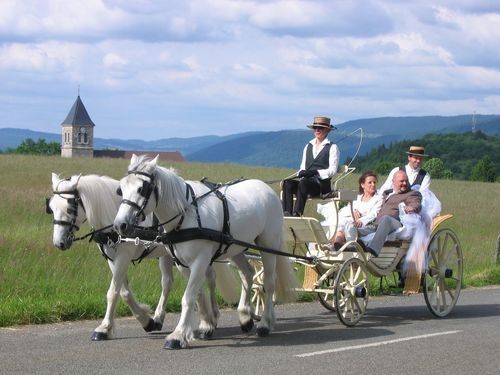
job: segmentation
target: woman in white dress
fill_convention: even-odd
[[[338,225],[336,234],[331,240],[334,249],[337,250],[348,240],[354,240],[357,236],[357,231],[362,229],[374,221],[382,205],[382,196],[378,194],[376,186],[378,179],[376,174],[372,171],[367,171],[361,175],[358,181],[359,193],[356,200],[352,202],[353,208],[351,216],[351,210],[349,206],[343,207],[339,212]]]

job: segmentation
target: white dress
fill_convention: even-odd
[[[318,204],[317,212],[323,216],[326,220],[321,223],[325,228],[329,239],[331,237],[335,234],[335,230],[344,232],[347,240],[354,240],[357,236],[357,229],[354,225],[354,220],[351,214],[350,206],[346,206],[339,210],[338,215],[338,222],[335,213],[334,202],[330,202],[326,204]],[[358,195],[356,200],[352,202],[353,206],[353,210],[358,210],[362,216],[361,218],[362,226],[363,227],[375,220],[383,202],[383,197],[377,193],[368,201],[362,201],[362,194]]]
[[[361,215],[360,221],[362,222],[361,228],[365,227],[367,224],[371,223],[375,220],[383,202],[383,197],[377,193],[368,201],[362,201],[363,194],[358,195],[357,199],[352,202],[353,206],[353,211],[358,210]],[[357,227],[355,227],[353,218],[349,206],[344,206],[339,212],[339,221],[337,231],[343,231],[347,241],[357,239]]]

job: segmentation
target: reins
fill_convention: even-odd
[[[315,262],[316,258],[312,257],[297,255],[292,255],[286,252],[261,246],[236,239],[230,234],[229,216],[229,212],[225,195],[219,191],[221,188],[233,185],[245,180],[242,178],[236,179],[223,184],[209,182],[205,177],[200,181],[210,189],[197,197],[191,185],[186,182],[186,201],[191,197],[190,205],[193,205],[196,209],[198,227],[181,229],[180,227],[184,218],[183,214],[179,213],[166,221],[158,224],[159,227],[169,223],[181,216],[180,221],[174,229],[158,236],[153,242],[158,241],[168,246],[173,257],[179,265],[186,267],[176,256],[173,246],[178,243],[200,239],[218,242],[219,246],[212,258],[210,265],[226,252],[231,245],[238,245],[246,248],[246,250],[251,249],[269,253],[274,255],[278,255],[292,257],[310,262]],[[202,227],[201,220],[198,209],[198,202],[213,193],[222,201],[224,217],[222,231]],[[138,174],[147,176],[152,181],[154,181],[154,176],[142,172]],[[148,204],[145,201],[144,208]],[[146,201],[150,197],[145,197]],[[134,173],[133,171],[128,173]]]

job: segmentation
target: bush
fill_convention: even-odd
[[[61,145],[56,142],[51,142],[47,143],[45,139],[40,139],[36,142],[30,138],[26,138],[28,139],[23,140],[19,146],[13,150],[11,149],[7,150],[11,153],[20,154],[45,155],[51,156],[56,155],[60,155],[61,151]]]
[[[496,170],[495,166],[490,157],[487,155],[480,159],[477,163],[472,169],[471,178],[472,181],[495,182],[496,180]]]
[[[445,169],[444,164],[442,160],[438,158],[432,158],[430,159],[424,163],[423,168],[424,169],[429,172],[432,177],[438,179],[451,179],[453,175],[452,171],[449,169]]]

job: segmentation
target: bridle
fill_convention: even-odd
[[[63,199],[65,199],[68,203],[67,214],[71,217],[71,221],[61,220],[53,220],[54,225],[68,226],[70,235],[72,238],[74,235],[74,230],[78,231],[80,228],[76,225],[76,221],[78,213],[78,207],[80,204],[85,213],[85,208],[82,201],[80,196],[78,190],[74,189],[75,190],[61,191],[53,191],[53,195],[59,195]],[[50,206],[50,202],[51,198],[46,198],[46,214],[54,214]],[[63,194],[67,195],[71,195],[73,197],[64,197]]]
[[[154,174],[149,174],[144,172],[138,171],[128,171],[128,174],[141,175],[147,177],[149,181],[143,179],[143,185],[138,189],[138,193],[144,198],[142,205],[140,205],[133,201],[126,199],[121,199],[121,204],[126,204],[137,210],[136,217],[139,221],[144,221],[146,217],[144,210],[148,203],[152,193],[154,192],[156,204],[158,204],[158,189],[155,183],[155,178]],[[122,196],[122,192],[121,188],[117,188],[117,194]]]

